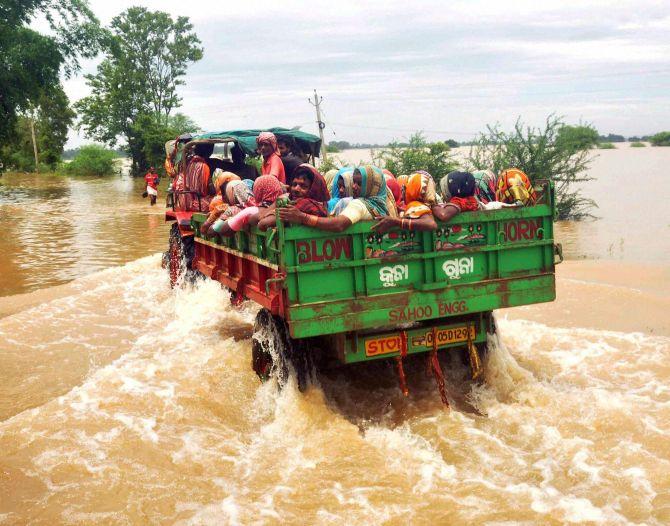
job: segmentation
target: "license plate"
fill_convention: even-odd
[[[475,339],[476,333],[474,325],[469,325],[469,338],[468,335],[468,326],[464,326],[448,328],[436,329],[435,332],[438,347],[455,343],[464,342]],[[411,337],[411,345],[414,347],[423,347],[432,349],[433,345],[433,335],[432,330],[428,330],[423,335]]]

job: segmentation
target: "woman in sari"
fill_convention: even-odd
[[[331,191],[332,184],[334,179],[338,172],[338,170],[336,169],[331,169],[324,174],[324,178],[329,192],[329,200],[332,196]]]
[[[475,195],[483,205],[496,200],[496,175],[490,170],[481,170],[473,172],[475,180]]]
[[[216,221],[208,231],[208,235],[218,234],[224,236],[230,236],[246,227],[248,225],[257,223],[261,209],[267,208],[275,203],[283,192],[283,187],[277,178],[271,175],[266,175],[258,178],[254,183],[254,188],[253,197],[248,200],[244,209],[227,219],[221,218]],[[240,182],[242,186],[246,189],[246,185]]]
[[[445,203],[433,207],[433,212],[436,218],[441,221],[447,221],[459,213],[462,212],[479,210],[481,206],[475,195],[475,188],[476,184],[473,174],[466,172],[454,171],[443,177],[440,181],[440,187]]]
[[[352,167],[344,167],[336,172],[329,187],[331,199],[328,202],[328,213],[332,214],[335,207],[340,200],[352,197],[352,184],[354,168]]]
[[[239,177],[235,174],[231,172],[222,171],[221,169],[216,169],[213,176],[213,180],[216,194],[210,203],[208,217],[201,227],[201,233],[205,234],[213,223],[229,208],[230,204],[223,196],[225,186],[232,181],[239,181]]]
[[[302,212],[319,217],[327,217],[327,202],[329,198],[329,194],[325,179],[314,167],[306,163],[304,163],[295,169],[292,182],[290,187],[289,198],[292,205]],[[260,213],[260,219],[258,226],[262,231],[275,225],[276,221],[275,214],[277,204],[268,208]]]
[[[537,198],[534,188],[528,177],[522,170],[515,168],[510,168],[501,172],[497,182],[496,196],[498,200],[504,203],[521,205],[526,206],[533,205]]]
[[[179,195],[179,202],[184,210],[204,212],[208,210],[211,197],[209,189],[210,177],[210,169],[205,159],[212,153],[213,145],[200,143],[194,146],[192,155],[188,159],[182,181],[180,186],[183,186],[183,190],[197,193],[197,195],[191,193]]]
[[[400,185],[393,174],[388,170],[384,169],[382,171],[384,174],[388,190],[393,197],[395,202],[396,207],[399,211],[403,208],[402,201],[402,191]]]
[[[386,183],[383,173],[377,168],[370,166],[360,166],[353,171],[351,185],[351,198],[342,198],[336,204],[334,210],[338,215],[327,217],[321,217],[303,212],[294,206],[279,209],[279,215],[282,220],[291,223],[302,224],[333,232],[341,232],[353,224],[363,220],[370,220],[383,215],[398,216],[392,198],[388,199]]]
[[[405,210],[400,213],[400,217],[395,218],[389,217],[379,218],[377,223],[371,228],[377,232],[382,234],[394,228],[409,230],[431,231],[436,229],[437,225],[433,217],[433,209],[437,204],[435,180],[427,171],[417,171],[408,178],[405,187]]]

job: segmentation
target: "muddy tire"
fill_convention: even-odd
[[[254,332],[252,340],[252,368],[262,382],[275,378],[280,389],[285,386],[290,374],[295,374],[300,391],[305,391],[311,374],[312,366],[309,355],[301,341],[294,340],[289,336],[288,329],[284,320],[280,317],[274,316],[266,309],[261,309],[257,315],[254,326]]]
[[[192,264],[195,253],[195,242],[193,236],[182,236],[176,223],[171,226],[168,251],[164,255],[164,265],[167,269],[169,274],[171,289],[184,281],[192,282],[201,274],[192,269]]]

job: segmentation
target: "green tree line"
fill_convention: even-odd
[[[80,70],[80,58],[92,58],[99,52],[102,35],[98,22],[84,0],[22,0],[3,2],[0,9],[0,106],[0,162],[23,169],[29,166],[35,168],[33,137],[42,155],[40,160],[46,167],[58,162],[74,116],[61,84],[61,79],[70,77]],[[30,23],[37,17],[43,17],[50,24],[50,34],[42,34],[30,27]]]
[[[75,124],[90,139],[111,148],[121,148],[132,160],[132,172],[139,175],[151,165],[162,166],[164,142],[181,134],[198,131],[198,126],[188,117],[176,111],[182,102],[176,91],[183,84],[187,66],[202,57],[203,50],[187,17],[172,17],[166,13],[133,6],[113,19],[108,28],[102,28],[84,0],[24,0],[5,4],[0,9],[0,100],[0,162],[7,168],[23,171],[54,170],[61,162],[68,131]],[[93,58],[101,53],[105,56],[95,74],[85,76],[92,93],[71,107],[60,81],[78,73],[81,58]],[[49,35],[39,33],[28,26],[38,15],[46,18],[52,28]]]

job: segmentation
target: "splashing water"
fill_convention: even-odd
[[[342,524],[542,523],[663,524],[670,521],[670,387],[670,339],[640,334],[573,328],[552,328],[538,322],[500,318],[498,337],[492,340],[485,363],[486,381],[473,387],[468,397],[485,416],[444,410],[431,378],[410,377],[410,397],[400,395],[392,368],[371,374],[363,368],[346,368],[324,375],[302,395],[292,378],[280,392],[272,382],[261,385],[250,367],[252,324],[257,309],[250,303],[235,311],[218,283],[203,281],[171,291],[158,254],[75,281],[70,295],[0,320],[0,523],[132,524]],[[450,378],[458,378],[461,365],[454,358]]]

